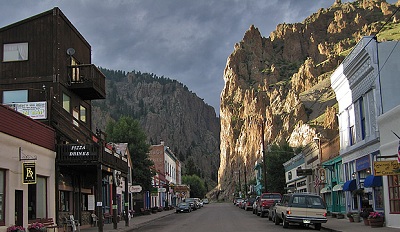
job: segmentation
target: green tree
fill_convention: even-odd
[[[291,159],[294,155],[293,149],[287,144],[280,147],[276,145],[272,145],[270,148],[270,151],[266,152],[266,157],[267,179],[267,192],[275,192],[284,193],[285,191],[284,189],[286,185],[285,175],[285,171],[283,165],[286,162]]]
[[[206,189],[205,185],[203,181],[199,176],[195,175],[186,175],[182,176],[182,183],[190,186],[190,196],[193,197],[202,198],[204,197],[206,193]]]
[[[151,179],[154,175],[151,170],[150,167],[155,164],[150,160],[148,155],[150,146],[146,142],[146,136],[144,132],[140,127],[139,122],[128,116],[123,116],[116,122],[109,122],[106,127],[107,142],[124,143],[128,143],[128,147],[131,157],[133,168],[132,174],[133,176],[133,182],[142,186],[144,190],[151,190]]]

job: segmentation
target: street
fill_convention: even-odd
[[[308,228],[292,225],[287,229],[283,229],[282,225],[276,226],[273,222],[268,220],[268,218],[262,218],[255,215],[250,211],[246,211],[235,206],[231,203],[215,203],[206,205],[202,208],[190,213],[175,213],[167,217],[156,220],[138,229],[138,231],[151,232],[155,231],[170,232],[184,231],[197,232],[241,232],[246,231],[250,232],[263,231],[315,231],[313,227]]]

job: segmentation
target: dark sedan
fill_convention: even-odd
[[[176,209],[176,213],[185,212],[191,213],[190,212],[192,211],[192,207],[191,207],[190,203],[186,202],[183,202],[179,203]]]

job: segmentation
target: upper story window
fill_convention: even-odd
[[[353,105],[349,107],[348,111],[349,131],[349,144],[350,146],[355,144],[356,142],[356,134],[355,125],[354,114],[354,110]]]
[[[3,104],[14,103],[24,103],[28,102],[28,90],[14,90],[12,91],[3,91]]]
[[[63,100],[62,98],[63,102],[63,108],[68,112],[70,112],[70,98],[67,94],[63,93]]]
[[[21,61],[28,60],[28,43],[13,43],[11,44],[4,44],[3,47],[3,60],[4,62],[17,61]]]
[[[362,97],[359,100],[360,119],[361,133],[361,139],[364,140],[366,136],[366,119],[365,112],[364,101]]]
[[[80,112],[79,116],[80,114],[80,119],[82,122],[86,122],[86,108],[84,106],[80,105]]]

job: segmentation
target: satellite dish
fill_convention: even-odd
[[[67,50],[67,54],[71,56],[75,54],[75,49],[71,48],[68,48]]]

